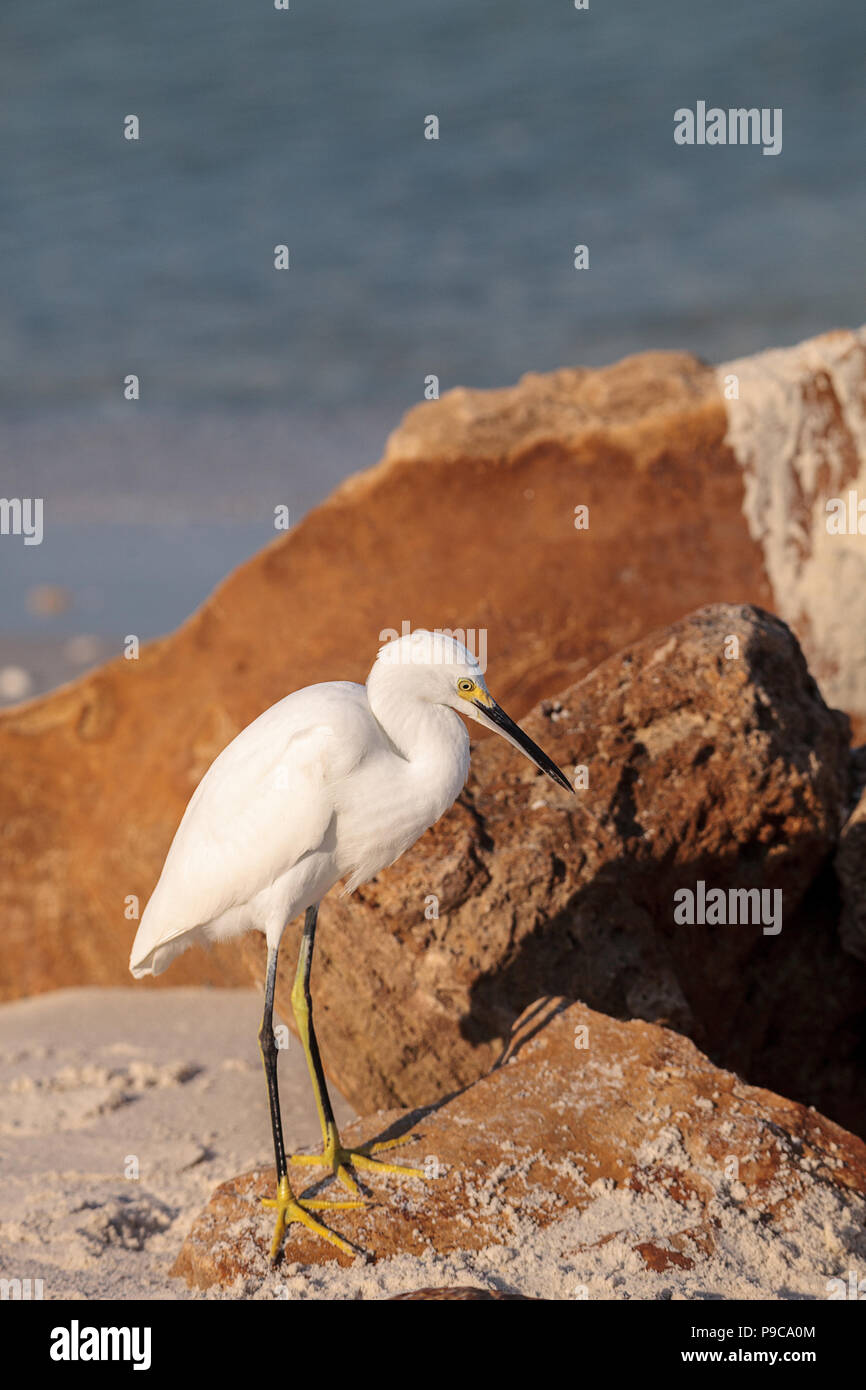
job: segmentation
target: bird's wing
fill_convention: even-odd
[[[243,905],[277,879],[304,856],[321,845],[334,813],[334,789],[376,745],[379,729],[370,713],[363,687],[341,682],[304,688],[275,704],[245,729],[216,758],[192,796],[170,848],[157,886],[143,915],[131,954],[131,969],[137,967],[157,947],[215,919],[233,907]]]

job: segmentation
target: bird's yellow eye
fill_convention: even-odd
[[[457,683],[458,690],[462,693],[471,693],[475,688],[475,682],[468,678],[461,678]]]

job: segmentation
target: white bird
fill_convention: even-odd
[[[351,1255],[357,1252],[310,1212],[359,1206],[362,1202],[301,1201],[289,1183],[277,1087],[277,1053],[272,1021],[278,952],[285,925],[301,912],[307,914],[291,1001],[314,1089],[323,1140],[322,1155],[294,1155],[288,1161],[325,1166],[359,1196],[349,1166],[419,1176],[417,1170],[390,1165],[371,1156],[387,1144],[352,1151],[342,1145],[333,1114],[313,1026],[310,977],[318,904],[341,879],[348,893],[396,860],[452,805],[464,785],[469,767],[469,739],[460,713],[501,734],[563,788],[573,790],[563,773],[492,700],[478,662],[463,645],[444,633],[419,630],[383,645],[364,686],[347,682],[320,683],[288,695],[251,723],[218,756],[191,797],[139,926],[129,966],[135,978],[160,973],[192,943],[225,940],[255,928],[265,934],[268,951],[264,1014],[259,1039],[268,1087],[277,1176],[276,1227],[271,1248],[271,1261],[277,1260],[288,1223],[300,1222]]]

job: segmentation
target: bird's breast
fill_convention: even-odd
[[[354,780],[348,795],[341,803],[337,819],[337,841],[341,849],[341,877],[347,877],[346,888],[350,891],[399,859],[452,805],[462,789],[468,770],[468,749],[465,758],[453,756],[431,768],[404,763],[399,767],[389,766],[387,776],[373,775]]]

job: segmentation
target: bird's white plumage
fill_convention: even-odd
[[[129,965],[134,975],[158,974],[193,941],[220,939],[254,928],[265,932],[270,946],[278,943],[284,924],[344,879],[347,892],[393,862],[455,801],[469,768],[468,735],[457,711],[479,718],[457,695],[457,680],[467,677],[486,689],[478,664],[462,644],[440,634],[416,632],[382,648],[365,687],[345,682],[315,685],[293,693],[266,711],[234,739],[209,768],[188,805],[136,934]]]

